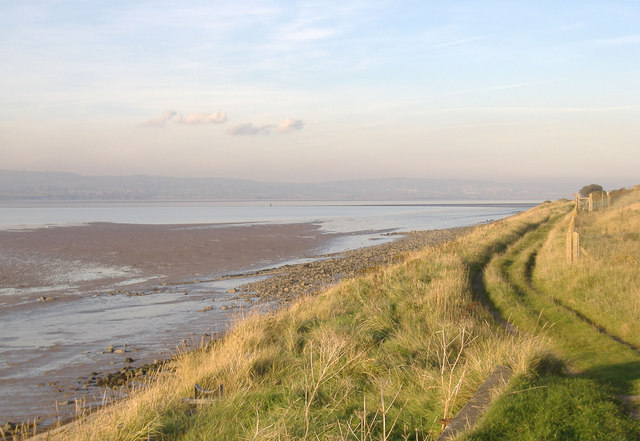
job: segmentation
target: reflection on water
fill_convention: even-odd
[[[195,224],[224,223],[228,224],[265,222],[280,223],[320,222],[326,231],[343,233],[355,231],[380,230],[391,228],[414,229],[444,228],[448,226],[437,226],[440,219],[458,219],[471,218],[496,219],[538,204],[530,202],[472,202],[468,203],[452,202],[423,203],[409,202],[345,202],[337,201],[315,202],[282,202],[274,201],[271,206],[267,203],[194,202],[186,203],[175,202],[165,203],[156,202],[123,204],[113,203],[92,204],[43,202],[39,205],[11,205],[7,202],[3,204],[0,228],[26,228],[37,226],[78,224],[92,222],[106,222],[152,224]]]
[[[0,420],[24,419],[37,415],[55,417],[55,399],[61,400],[60,396],[89,397],[89,402],[99,402],[103,392],[96,390],[85,390],[81,378],[96,370],[112,372],[129,365],[125,360],[132,357],[136,366],[169,357],[182,343],[192,347],[198,345],[209,336],[223,331],[242,311],[251,309],[251,303],[235,299],[226,290],[258,279],[256,276],[217,281],[174,285],[160,293],[152,293],[145,295],[95,295],[68,302],[51,302],[16,314],[3,316],[2,335],[0,342]],[[109,346],[122,349],[122,354],[107,350]],[[59,387],[62,393],[55,393]]]

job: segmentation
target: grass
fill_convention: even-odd
[[[606,274],[624,273],[626,284],[638,281],[623,266],[609,261],[624,256],[635,259],[633,246],[623,248],[635,239],[637,207],[623,202],[598,215],[580,216],[577,225],[590,258],[568,267],[564,259],[564,233],[572,205],[569,201],[547,203],[504,220],[479,227],[460,239],[410,254],[399,263],[344,282],[316,296],[302,298],[290,306],[274,313],[241,318],[225,337],[191,353],[182,354],[156,380],[61,433],[60,438],[71,440],[318,440],[434,440],[498,364],[510,367],[515,377],[470,439],[633,439],[640,429],[612,395],[637,391],[640,377],[640,357],[631,344],[635,324],[627,324],[634,310],[615,316],[599,314],[600,302],[587,305],[602,282],[611,292],[617,289]],[[225,396],[206,405],[191,406],[182,399],[192,395],[195,382],[213,390],[223,383]],[[609,299],[621,305],[637,292],[630,286],[622,294],[610,292]],[[508,332],[494,316],[496,311],[519,327],[521,333]],[[620,239],[615,246],[594,234],[597,230]],[[594,273],[590,263],[603,266]],[[585,288],[566,291],[578,287],[577,277]]]
[[[480,427],[464,439],[640,439],[640,424],[630,419],[622,404],[614,396],[640,393],[640,353],[634,345],[635,339],[622,331],[637,326],[637,314],[632,321],[634,307],[639,300],[637,285],[621,290],[614,277],[619,277],[627,283],[638,279],[637,267],[621,264],[620,256],[638,256],[640,249],[633,239],[619,240],[637,229],[640,218],[637,202],[627,197],[605,211],[588,214],[580,212],[577,225],[583,244],[591,250],[574,265],[566,264],[565,233],[569,216],[558,216],[528,232],[504,252],[494,256],[486,268],[484,276],[485,286],[496,309],[522,331],[545,339],[563,368],[549,372],[545,369],[518,377],[510,387],[511,391],[502,396],[486,417]],[[609,292],[607,300],[597,294],[604,291]]]
[[[591,213],[580,213],[576,226],[581,238],[581,244],[588,254],[583,254],[577,264],[567,267],[562,260],[562,252],[559,248],[563,246],[562,231],[556,231],[556,237],[550,239],[542,249],[533,282],[540,290],[548,293],[568,306],[584,315],[604,328],[610,333],[640,348],[640,271],[632,269],[640,269],[640,202],[637,195],[633,193],[617,201],[610,209]]]
[[[464,438],[468,441],[511,440],[515,441],[536,440],[608,440],[615,441],[640,439],[637,424],[630,420],[622,408],[611,400],[611,391],[601,384],[593,380],[585,378],[570,378],[563,375],[548,374],[541,377],[515,379],[503,396],[490,410],[480,427],[471,435]]]
[[[488,261],[495,250],[503,249],[535,226],[544,222],[552,212],[568,210],[563,204],[547,204],[493,224],[480,227],[462,239],[408,255],[403,262],[345,282],[317,296],[305,298],[276,313],[243,319],[222,339],[201,350],[180,356],[173,364],[173,370],[160,376],[154,383],[64,433],[66,439],[124,440],[145,439],[187,440],[206,439],[249,439],[422,440],[435,439],[444,427],[441,421],[451,419],[497,365],[509,365],[516,373],[524,373],[544,355],[544,348],[536,337],[511,335],[495,323],[490,312],[473,299],[471,276]],[[192,407],[181,399],[192,394],[194,382],[214,390],[221,382],[226,390],[223,398],[204,406]]]

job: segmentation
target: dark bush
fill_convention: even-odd
[[[594,192],[602,192],[604,188],[600,185],[595,184],[591,184],[583,187],[580,191],[580,196],[585,197]]]

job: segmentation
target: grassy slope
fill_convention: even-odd
[[[182,356],[174,365],[175,372],[162,375],[153,385],[108,408],[63,435],[67,439],[97,439],[122,440],[155,438],[183,440],[212,439],[434,439],[442,429],[439,419],[452,417],[498,364],[506,364],[523,375],[541,354],[542,346],[536,337],[511,336],[495,323],[487,310],[473,301],[470,277],[486,263],[494,252],[502,250],[555,213],[566,213],[566,204],[545,204],[528,212],[479,228],[460,240],[425,250],[410,256],[401,265],[373,270],[370,274],[344,283],[316,297],[302,299],[291,307],[270,315],[243,320],[222,340],[203,350]],[[189,396],[196,381],[209,389],[224,383],[225,397],[211,404],[193,409],[181,400]]]
[[[589,251],[589,257],[583,257],[577,265],[567,265],[565,258],[565,233],[569,218],[559,217],[529,233],[503,253],[492,260],[485,272],[485,284],[497,309],[521,329],[533,335],[545,336],[558,358],[542,364],[536,376],[520,376],[492,409],[480,427],[467,439],[640,439],[640,425],[630,420],[620,403],[612,397],[616,394],[636,394],[640,392],[640,353],[635,346],[639,335],[629,330],[637,329],[640,298],[638,287],[638,266],[629,266],[629,260],[637,262],[640,255],[640,244],[637,236],[640,214],[638,203],[628,198],[607,210],[591,214],[580,214],[577,226],[583,244]]]
[[[517,376],[471,439],[635,439],[639,429],[612,397],[614,393],[630,393],[638,387],[637,352],[597,330],[581,316],[595,321],[602,317],[597,303],[576,313],[563,306],[582,307],[586,302],[575,301],[565,290],[574,279],[594,275],[592,266],[572,276],[586,261],[569,268],[564,262],[564,233],[571,204],[558,201],[478,229],[459,240],[413,254],[397,266],[375,269],[365,276],[345,282],[319,296],[303,299],[278,313],[241,320],[225,338],[200,351],[182,355],[156,382],[62,434],[65,439],[127,440],[140,439],[195,440],[204,439],[256,439],[415,440],[435,439],[443,427],[439,421],[453,416],[497,365],[508,364]],[[510,336],[476,300],[471,283],[484,268],[485,286],[496,309],[528,333]],[[191,394],[196,381],[209,389],[224,383],[225,398],[195,409],[181,400]],[[588,233],[603,217],[593,216],[577,223],[591,258],[597,260],[598,246]],[[618,328],[607,323],[606,331],[632,341],[628,316],[621,315]],[[622,215],[629,227],[606,231],[631,239],[637,215]],[[626,259],[637,259],[631,248],[623,253]],[[581,376],[566,375],[566,366]],[[624,295],[634,296],[632,287]],[[608,284],[608,275],[599,279]]]

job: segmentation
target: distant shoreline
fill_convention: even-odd
[[[160,176],[90,176],[73,173],[12,171],[0,169],[0,201],[9,199],[111,200],[238,200],[265,201],[282,200],[398,200],[463,199],[506,199],[535,200],[556,199],[568,196],[582,184],[569,179],[565,182],[538,180],[530,182],[524,181],[498,182],[474,179],[439,179],[405,178],[358,179],[318,182],[280,182],[225,178],[187,178]]]

